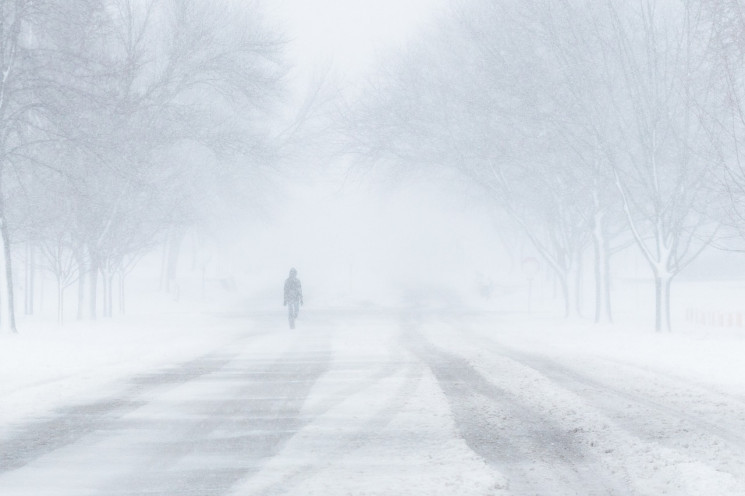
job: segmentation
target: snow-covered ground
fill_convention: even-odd
[[[583,322],[504,312],[421,309],[305,310],[295,333],[288,330],[282,312],[187,313],[62,327],[30,323],[17,335],[0,335],[0,495],[169,494],[184,474],[216,473],[213,485],[202,486],[201,494],[745,494],[745,332],[738,328],[689,326],[674,333],[655,333],[635,326],[596,326]],[[79,409],[70,425],[78,427],[69,440],[55,433],[48,448],[38,443],[16,458],[8,446],[22,446],[24,438],[48,434],[50,419],[65,419],[70,407],[91,405],[97,408]],[[90,426],[82,429],[79,411],[92,411]],[[265,435],[267,445],[239,442]],[[99,463],[114,451],[113,464]]]
[[[47,414],[51,409],[115,393],[112,388],[120,387],[119,381],[129,376],[193,359],[246,333],[254,332],[253,323],[247,320],[238,321],[194,313],[185,313],[89,322],[73,322],[60,326],[52,322],[27,320],[21,322],[21,333],[0,335],[0,433],[10,424],[35,416]]]
[[[570,437],[559,442],[578,444],[595,458],[597,476],[623,474],[619,479],[628,482],[628,488],[618,488],[616,480],[588,492],[599,494],[745,494],[745,368],[745,337],[741,330],[691,329],[677,333],[657,333],[619,326],[602,326],[491,315],[478,317],[462,328],[464,339],[453,340],[453,325],[434,324],[428,334],[433,343],[463,357],[498,389],[519,400],[522,407],[545,414],[542,419]]]

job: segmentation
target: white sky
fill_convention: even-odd
[[[292,40],[290,53],[298,64],[306,70],[312,70],[315,65],[322,66],[331,62],[336,70],[352,75],[364,72],[375,59],[376,55],[405,42],[410,36],[414,36],[420,28],[430,22],[438,11],[447,4],[449,0],[265,0],[264,8],[272,22],[276,22],[285,29],[288,38]]]

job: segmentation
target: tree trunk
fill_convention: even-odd
[[[93,254],[89,258],[89,275],[90,279],[89,290],[89,294],[90,298],[89,303],[89,314],[91,319],[94,320],[97,318],[97,293],[98,289],[97,285],[98,281],[99,265],[98,259]]]
[[[655,329],[657,332],[661,331],[662,325],[662,304],[663,296],[662,292],[663,282],[661,278],[656,275],[655,276]]]
[[[46,299],[45,290],[45,278],[43,272],[39,281],[39,301],[38,308],[40,313],[43,314],[45,310],[45,297]]]
[[[655,331],[660,332],[663,330],[671,331],[670,312],[670,295],[671,277],[655,274]]]
[[[666,280],[665,285],[665,299],[663,303],[664,305],[666,317],[667,331],[670,332],[672,331],[671,315],[671,290],[672,276]]]
[[[83,248],[82,247],[77,251],[76,260],[78,267],[78,298],[77,319],[78,321],[82,320],[84,316],[85,296],[85,279],[87,274],[86,271],[85,256],[83,252]]]
[[[100,269],[101,275],[103,294],[102,293],[103,307],[103,318],[109,318],[113,316],[113,276],[111,272],[102,268]]]
[[[612,324],[613,320],[611,292],[611,280],[610,267],[611,255],[607,239],[604,239],[602,248],[605,254],[603,268],[602,268],[604,275],[604,286],[603,290],[604,292],[605,310],[607,322]]]
[[[603,211],[599,209],[594,216],[594,223],[592,232],[594,259],[595,299],[595,312],[594,319],[595,323],[599,323],[604,320],[609,323],[612,322],[611,291],[610,261],[612,254],[609,246],[609,242],[605,227],[605,215]]]
[[[605,287],[603,264],[604,264],[602,250],[600,244],[600,240],[593,236],[594,269],[595,285],[595,301],[594,322],[599,323],[602,319],[604,303],[604,285]]]
[[[13,280],[11,250],[9,233],[5,216],[4,207],[0,204],[0,234],[2,243],[4,268],[4,272],[6,295],[5,301],[6,307],[6,312],[2,319],[4,324],[11,332],[16,333],[17,331],[15,320]]]
[[[564,301],[564,317],[567,318],[571,317],[572,312],[571,293],[569,285],[569,274],[565,272],[566,273],[558,274],[558,280],[561,290]]]
[[[26,315],[34,315],[35,279],[35,247],[31,241],[27,241],[26,246],[25,288],[25,300],[24,311]]]
[[[111,271],[107,276],[107,317],[112,318],[113,316],[113,283],[114,275]]]
[[[101,274],[102,292],[102,316],[106,319],[109,315],[109,309],[108,307],[109,299],[108,277],[102,270]]]
[[[582,297],[583,291],[583,267],[582,254],[580,251],[577,255],[577,261],[576,265],[575,274],[574,302],[576,315],[581,317],[583,315],[582,308],[583,301]]]
[[[58,307],[57,314],[57,319],[59,325],[63,324],[64,306],[64,288],[61,279],[57,276],[57,303]]]
[[[124,271],[119,271],[119,293],[118,295],[119,311],[121,315],[125,315],[125,276]]]

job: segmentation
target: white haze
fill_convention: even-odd
[[[424,185],[416,191],[397,188],[393,183],[364,183],[358,178],[349,178],[330,173],[320,176],[314,175],[287,189],[288,201],[280,204],[267,220],[250,226],[244,252],[240,254],[243,275],[254,289],[271,288],[273,298],[278,299],[275,280],[294,266],[299,270],[309,302],[321,307],[367,304],[372,305],[397,306],[419,286],[432,287],[457,297],[462,292],[470,296],[475,295],[481,277],[490,273],[510,278],[511,263],[500,243],[493,222],[480,205],[467,206],[451,195],[443,194],[442,185]]]
[[[602,5],[634,10],[624,1],[478,0],[227,0],[232,15],[261,19],[271,36],[261,39],[256,73],[217,63],[216,72],[198,73],[223,55],[221,41],[244,39],[208,2],[193,0],[212,27],[205,33],[156,22],[143,40],[182,34],[193,44],[172,42],[201,64],[177,66],[172,81],[144,95],[136,93],[164,68],[165,43],[129,65],[119,36],[86,39],[55,25],[70,51],[89,42],[95,70],[113,59],[135,73],[132,98],[113,83],[71,85],[97,97],[56,106],[42,119],[32,114],[12,139],[28,139],[51,164],[17,152],[18,169],[0,165],[8,211],[16,290],[17,332],[0,331],[0,496],[160,495],[485,496],[559,495],[745,495],[745,255],[740,250],[745,173],[739,168],[737,112],[728,115],[732,129],[706,121],[742,95],[743,87],[677,88],[662,103],[643,93],[644,104],[625,104],[627,86],[663,70],[627,74],[628,59],[602,73],[591,69],[615,38],[573,52],[592,22],[603,23]],[[99,285],[95,293],[75,275],[109,239],[127,255],[92,270]],[[297,321],[289,321],[282,288],[291,268],[297,269],[304,296]],[[608,221],[608,274],[595,265],[593,222]],[[681,167],[678,182],[640,167],[660,156]],[[655,295],[655,268],[662,283],[671,274],[669,322]],[[673,122],[647,141],[637,136],[668,117]],[[664,106],[694,94],[711,106]],[[0,324],[8,328],[6,290],[0,288]],[[665,15],[676,0],[644,0]],[[87,133],[92,135],[80,148],[58,143]],[[149,1],[116,0],[142,14]],[[745,52],[733,48],[725,64],[741,65]],[[653,223],[644,207],[670,207]],[[700,163],[718,173],[686,176]],[[137,262],[118,287],[127,256]],[[151,154],[127,143],[149,144],[160,139]],[[245,77],[257,85],[237,88],[228,83]],[[630,29],[628,46],[648,38]],[[19,113],[31,95],[10,102]],[[109,224],[96,222],[101,211],[110,213]],[[77,0],[60,6],[98,5]],[[557,43],[541,44],[549,31]],[[639,233],[625,221],[638,220]]]
[[[309,2],[298,0],[275,0],[266,4],[267,12],[283,26],[290,43],[289,53],[300,69],[310,72],[330,66],[349,78],[359,78],[372,69],[376,61],[384,54],[402,46],[416,35],[417,31],[430,23],[446,4],[445,0],[383,0],[374,2],[366,0],[320,0]]]
[[[360,303],[398,304],[406,292],[421,284],[443,287],[453,286],[456,291],[473,287],[482,273],[502,262],[494,259],[495,226],[483,209],[463,207],[463,202],[430,183],[414,190],[403,187],[397,181],[344,170],[355,165],[354,159],[328,155],[328,141],[335,137],[321,135],[311,151],[301,151],[300,157],[289,157],[290,179],[285,181],[282,197],[274,201],[266,217],[246,228],[238,227],[246,236],[237,264],[243,267],[247,286],[260,292],[262,287],[269,291],[279,274],[284,274],[293,266],[297,267],[314,301],[321,306]],[[270,22],[283,27],[292,66],[290,81],[294,97],[300,102],[321,76],[322,91],[345,92],[345,84],[356,88],[375,72],[376,66],[428,27],[444,9],[446,2],[429,0],[383,1],[378,2],[327,0],[308,2],[297,0],[277,0],[265,4]]]

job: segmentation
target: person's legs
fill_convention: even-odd
[[[289,301],[287,306],[288,308],[288,315],[289,325],[291,329],[294,329],[294,323],[296,315],[296,311],[295,311],[294,307],[296,303],[292,301]]]

